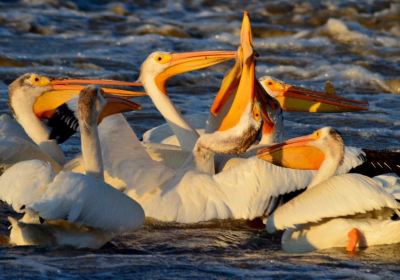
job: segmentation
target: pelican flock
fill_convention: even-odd
[[[16,245],[66,246],[99,248],[121,233],[136,230],[145,222],[145,217],[163,222],[194,223],[218,219],[262,219],[268,232],[282,231],[282,249],[291,252],[303,252],[334,247],[346,247],[349,252],[359,247],[400,242],[399,224],[400,153],[393,151],[375,151],[345,146],[339,133],[331,127],[322,128],[308,136],[284,141],[283,111],[310,113],[332,113],[368,110],[368,103],[338,96],[330,83],[323,92],[291,85],[268,76],[257,78],[255,53],[249,14],[245,11],[240,34],[240,43],[237,50],[212,50],[175,53],[158,51],[150,54],[141,65],[139,79],[135,82],[72,78],[54,79],[34,73],[22,75],[9,85],[9,103],[15,119],[5,115],[0,116],[0,165],[4,172],[0,177],[0,199],[10,205],[15,212],[23,214],[22,218],[8,217],[11,224],[9,243]],[[183,116],[167,94],[166,83],[171,78],[190,71],[199,70],[234,59],[234,64],[224,77],[207,114],[190,119]],[[139,96],[148,96],[167,123],[144,132],[142,143],[121,112],[141,109],[139,105],[128,99]],[[81,142],[81,155],[67,162],[60,144],[79,130]],[[130,88],[143,87],[143,92]]]

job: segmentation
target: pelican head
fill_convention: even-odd
[[[50,118],[57,108],[72,99],[77,97],[80,92],[84,87],[84,84],[91,81],[99,81],[97,80],[87,80],[83,79],[63,80],[52,79],[48,77],[34,73],[28,73],[19,77],[9,85],[9,104],[17,119],[25,118],[28,123],[33,117],[40,118]],[[139,96],[143,96],[143,93],[134,91],[103,88],[103,93],[117,95],[125,97]],[[107,80],[102,83],[114,84],[119,82]],[[139,85],[136,83],[125,83],[128,85]],[[70,83],[75,83],[72,85],[68,84]]]
[[[19,113],[25,110],[31,110],[37,98],[45,92],[51,90],[52,88],[49,77],[39,75],[34,73],[26,73],[18,78],[9,85],[9,102],[10,106],[14,113],[18,117]]]
[[[91,85],[83,89],[79,95],[78,104],[78,115],[82,122],[89,126],[97,125],[98,119],[100,114],[107,103],[104,97],[101,89],[95,86]]]
[[[155,83],[159,91],[160,91],[166,94],[165,84],[168,79],[179,74],[204,68],[235,58],[236,53],[232,51],[199,51],[180,53],[173,53],[156,51],[150,54],[143,63],[141,67],[141,72],[139,80],[143,83],[144,86]],[[151,95],[153,91],[151,90],[147,90],[147,94]]]
[[[269,76],[264,76],[259,79],[262,86],[268,94],[277,100],[284,111],[301,112],[331,113],[338,112],[346,112],[368,110],[368,102],[359,101],[341,97],[335,95],[332,84],[329,83],[329,89],[324,93],[305,88],[292,85]]]
[[[262,159],[270,162],[274,164],[290,168],[299,169],[308,169],[319,170],[325,159],[332,159],[338,166],[342,163],[344,155],[344,145],[342,137],[336,130],[331,127],[325,127],[315,131],[311,134],[306,136],[298,137],[288,140],[280,144],[274,145],[265,149],[261,149],[257,152],[257,156]]]
[[[264,76],[259,79],[259,80],[263,86],[263,87],[265,90],[270,96],[275,98],[276,97],[280,95],[282,91],[286,91],[289,86],[289,85],[280,80],[277,79],[270,76]]]
[[[255,54],[253,48],[252,32],[249,15],[246,11],[243,17],[241,33],[240,37],[241,43],[237,51],[236,62],[233,67],[224,78],[219,91],[216,96],[210,111],[212,115],[221,119],[215,132],[208,135],[202,135],[197,144],[208,149],[222,153],[243,153],[253,143],[257,135],[264,117],[267,116],[266,107],[263,101],[258,96],[259,90],[257,82],[255,78]],[[229,104],[229,109],[225,106]],[[226,109],[226,112],[220,113]]]

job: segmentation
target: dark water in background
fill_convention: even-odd
[[[333,125],[342,132],[347,144],[372,148],[395,148],[399,146],[400,130],[400,1],[182,1],[91,1],[26,0],[22,1],[0,1],[0,113],[9,112],[7,105],[7,85],[19,75],[29,71],[56,76],[96,77],[129,80],[136,80],[141,62],[154,50],[181,51],[204,49],[236,49],[243,8],[250,11],[255,39],[254,45],[260,55],[257,71],[258,76],[270,75],[299,85],[322,89],[327,78],[332,81],[340,95],[370,101],[370,108],[368,112],[325,115],[285,114],[288,137],[310,132],[322,125]],[[337,278],[395,278],[399,272],[400,245],[370,248],[349,256],[341,249],[305,254],[286,254],[280,250],[279,236],[269,236],[262,230],[251,228],[244,222],[223,221],[196,225],[148,224],[141,230],[117,239],[112,245],[97,251],[62,249],[28,248],[0,248],[0,277],[37,278],[121,277],[132,278],[272,278],[276,277]],[[186,114],[206,112],[228,65],[220,65],[209,70],[187,74],[171,80],[168,90],[179,108]],[[138,134],[164,121],[148,100],[142,97],[143,111],[128,114],[129,120]],[[79,139],[75,137],[62,146],[70,158],[79,151]],[[3,206],[1,213],[0,233],[7,233],[6,210]]]

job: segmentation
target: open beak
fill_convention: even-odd
[[[249,103],[254,101],[255,91],[255,60],[252,42],[252,36],[250,20],[247,12],[244,12],[241,33],[241,44],[237,52],[238,56],[236,63],[232,69],[224,79],[220,89],[211,108],[211,113],[216,115],[236,89],[237,90],[231,106],[229,110],[222,121],[218,130],[223,131],[234,127],[240,120],[242,114],[248,106]]]
[[[49,118],[57,108],[63,104],[78,96],[81,90],[90,84],[121,86],[136,86],[134,87],[142,86],[142,84],[137,82],[126,82],[110,80],[79,79],[52,79],[50,82],[52,89],[44,93],[37,98],[34,104],[33,109],[34,113],[40,118]],[[113,88],[103,87],[104,94],[111,94],[127,98],[146,96],[146,93],[137,91]]]
[[[106,117],[110,115],[125,112],[132,111],[141,110],[141,108],[140,104],[134,102],[127,99],[116,96],[105,95],[105,100],[106,98],[107,103],[104,108],[99,117],[98,123],[99,123]]]
[[[222,81],[220,88],[218,92],[210,109],[211,114],[217,116],[220,111],[228,100],[238,87],[240,79],[242,72],[243,57],[240,55],[241,51],[239,47],[238,52],[234,66],[232,68]]]
[[[156,77],[156,83],[159,88],[162,92],[166,92],[165,88],[165,84],[167,80],[176,75],[209,67],[232,59],[236,57],[236,52],[232,51],[193,51],[195,52],[176,53],[172,53],[169,62],[169,66],[162,72]]]
[[[313,134],[305,136],[294,138],[282,143],[271,146],[270,147],[261,149],[257,151],[257,157],[264,160],[272,163],[276,165],[294,169],[315,170],[319,169],[324,159],[324,155],[322,151],[314,146],[310,144],[318,138],[314,132]]]
[[[341,97],[335,95],[331,93],[324,93],[311,90],[306,88],[294,86],[289,84],[274,81],[273,83],[268,80],[262,80],[261,83],[268,93],[269,92],[279,103],[284,111],[295,112],[331,113],[338,112],[346,112],[368,110],[368,102],[364,102]]]

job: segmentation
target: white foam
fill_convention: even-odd
[[[400,44],[400,40],[397,38],[375,34],[359,25],[355,23],[347,23],[347,25],[344,21],[334,18],[330,18],[325,25],[321,27],[317,30],[317,34],[326,34],[338,41],[342,43],[349,44],[360,44],[371,47],[374,45],[382,45],[388,47],[398,47]]]

